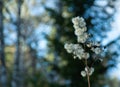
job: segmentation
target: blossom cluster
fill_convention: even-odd
[[[90,54],[89,52],[91,51],[96,54],[97,55],[101,53],[102,51],[102,49],[99,42],[97,42],[89,41],[90,36],[87,32],[87,29],[85,21],[82,17],[76,17],[72,19],[73,26],[75,30],[74,32],[77,37],[77,42],[79,43],[75,44],[71,43],[66,43],[64,46],[64,47],[68,53],[72,53],[74,55],[74,59],[77,58],[81,60],[82,59],[86,60],[85,61],[90,58]],[[92,67],[88,67],[88,65],[86,66],[84,71],[81,71],[81,74],[84,78],[87,74],[92,75],[93,71],[94,73],[94,68]],[[86,51],[86,49],[89,50],[90,50],[90,51]]]
[[[81,74],[84,78],[87,74],[88,73],[90,77],[94,71],[94,68],[93,67],[89,68],[90,67],[85,67],[85,70],[81,71]]]
[[[87,40],[89,35],[86,33],[87,30],[85,21],[84,20],[82,17],[76,17],[72,19],[72,21],[74,25],[73,26],[75,29],[75,34],[77,37],[77,41],[81,43],[87,42],[85,41]]]
[[[64,47],[67,51],[69,53],[73,53],[74,54],[74,58],[78,58],[77,57],[80,59],[85,58],[83,59],[88,59],[89,57],[89,53],[85,52],[84,51],[83,47],[79,44],[75,44],[69,43],[71,44],[66,43],[64,46]]]

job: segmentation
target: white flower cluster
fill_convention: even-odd
[[[69,43],[71,44],[66,43],[64,46],[64,47],[67,51],[69,53],[73,53],[74,54],[74,58],[75,58],[79,57],[77,58],[81,59],[85,58],[83,59],[88,59],[89,57],[89,53],[85,52],[84,51],[83,47],[81,45],[77,44],[73,44]]]
[[[73,26],[75,29],[75,34],[77,37],[77,41],[81,43],[87,42],[85,41],[87,40],[89,35],[86,33],[87,27],[86,29],[86,24],[83,18],[81,17],[76,17],[72,19],[72,21],[74,25]]]
[[[85,70],[80,72],[82,73],[81,74],[84,78],[87,74],[88,73],[90,77],[94,71],[94,68],[93,67],[89,68],[90,67],[85,67]]]
[[[86,44],[88,48],[89,48],[96,54],[100,54],[102,52],[102,48],[100,47],[100,43],[98,42],[90,42]]]
[[[76,17],[72,19],[73,25],[74,23],[73,27],[75,28],[75,34],[77,37],[78,44],[74,44],[70,43],[71,44],[66,43],[64,46],[64,47],[67,51],[68,53],[72,53],[74,55],[74,59],[77,58],[79,58],[81,61],[81,59],[85,59],[85,62],[90,56],[89,50],[90,50],[96,54],[100,54],[102,51],[102,47],[101,49],[100,44],[99,42],[95,42],[89,41],[88,43],[89,35],[86,31],[87,31],[87,29],[86,24],[83,18],[81,17]],[[94,69],[93,67],[89,68],[88,65],[85,67],[85,70],[81,72],[81,74],[84,78],[86,75],[92,75],[93,71],[94,73]],[[89,51],[86,51],[87,50]]]

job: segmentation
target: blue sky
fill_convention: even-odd
[[[106,44],[119,37],[120,37],[120,0],[119,0],[116,2],[116,6],[117,12],[115,14],[114,21],[112,23],[112,30],[111,31],[107,33],[107,39],[106,37],[103,41],[103,44]],[[120,80],[120,57],[116,58],[118,59],[117,62],[118,63],[115,68],[112,68],[109,73],[108,71],[108,73],[111,77],[112,78],[116,77],[117,78]],[[120,43],[119,42],[119,44],[120,44]]]

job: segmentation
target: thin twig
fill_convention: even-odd
[[[85,62],[87,70],[86,73],[87,71],[87,75],[88,87],[90,87],[90,79],[89,72],[89,68],[87,63],[87,59],[86,58]]]

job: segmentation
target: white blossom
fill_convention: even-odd
[[[77,37],[77,41],[81,43],[85,43],[88,38],[88,34],[87,33],[83,33],[85,34],[80,35]]]
[[[91,46],[92,48],[92,43],[90,42],[85,45],[90,48]]]
[[[72,18],[72,21],[74,25],[79,25],[79,22],[80,18],[78,17],[74,17],[76,18]]]
[[[81,17],[74,17],[76,18],[72,18],[72,20],[73,26],[75,30],[74,32],[77,37],[77,40],[78,44],[74,44],[70,43],[71,44],[66,43],[64,46],[64,47],[68,53],[72,53],[73,54],[73,58],[75,59],[77,58],[81,60],[81,59],[85,59],[85,61],[92,56],[90,56],[89,50],[93,51],[95,54],[99,54],[103,51],[102,50],[100,46],[100,43],[99,42],[95,42],[91,41],[88,42],[90,34],[89,34],[86,32],[87,30],[86,24],[84,19]],[[81,75],[84,77],[87,75],[91,76],[93,74],[94,70],[94,68],[92,67],[88,67],[88,66],[87,64],[85,68],[82,72],[81,70]],[[102,61],[102,59],[99,60]]]
[[[72,53],[73,51],[73,44],[71,42],[70,44],[66,43],[64,46],[64,47],[67,51],[68,53]]]
[[[75,31],[75,35],[78,36],[82,35],[84,31],[83,31],[80,29],[76,29]]]
[[[74,57],[72,58],[76,59],[78,57],[74,55]]]
[[[81,74],[84,78],[86,76],[86,72],[85,71],[81,71]]]
[[[82,29],[77,25],[73,25],[73,26],[75,30],[80,29]]]
[[[82,27],[86,26],[86,24],[83,18],[78,16],[79,17],[72,18],[72,21],[74,25],[80,25],[78,26]]]
[[[100,54],[102,51],[103,50],[99,47],[95,47],[97,48],[92,47],[91,49],[94,53],[95,51],[95,54]]]
[[[83,47],[78,44],[74,44],[73,46],[74,50],[81,49]]]
[[[81,45],[77,44],[75,44],[69,43],[71,44],[66,43],[64,46],[64,47],[67,51],[69,53],[73,53],[74,55],[74,59],[76,59],[78,57],[80,59],[84,58],[82,57],[84,52],[84,50]],[[87,54],[87,56],[88,56],[88,55]]]
[[[96,54],[100,54],[102,51],[102,49],[98,47],[94,49],[94,51]]]
[[[92,67],[90,68],[89,69],[89,75],[92,75],[93,71],[94,73],[94,68]]]
[[[77,41],[81,43],[85,43],[86,39],[85,38],[81,38],[79,35],[77,38]]]
[[[82,59],[82,55],[84,51],[84,49],[83,48],[79,48],[81,49],[74,50],[74,54],[80,59]]]
[[[93,67],[89,68],[90,67],[85,67],[86,74],[87,73],[90,75],[92,75],[93,71],[94,73],[94,68]]]
[[[81,17],[76,17],[72,19],[72,21],[74,25],[73,26],[75,29],[75,34],[77,37],[77,41],[81,43],[87,42],[85,41],[87,40],[89,35],[86,33],[87,29],[86,24],[83,18]]]
[[[84,59],[88,59],[90,56],[90,54],[88,53],[83,53],[82,56]]]
[[[90,76],[93,74],[94,70],[94,68],[93,67],[89,68],[90,67],[85,67],[85,70],[83,71],[81,71],[81,75],[84,77],[88,74]]]
[[[81,19],[79,22],[79,27],[81,27],[81,28],[86,26],[86,24],[83,18],[81,16],[80,20]],[[83,19],[83,20],[82,21],[82,19]]]
[[[82,27],[81,30],[82,31],[84,32],[87,31],[87,27]]]
[[[89,72],[89,67],[85,67],[85,71],[88,72]]]

